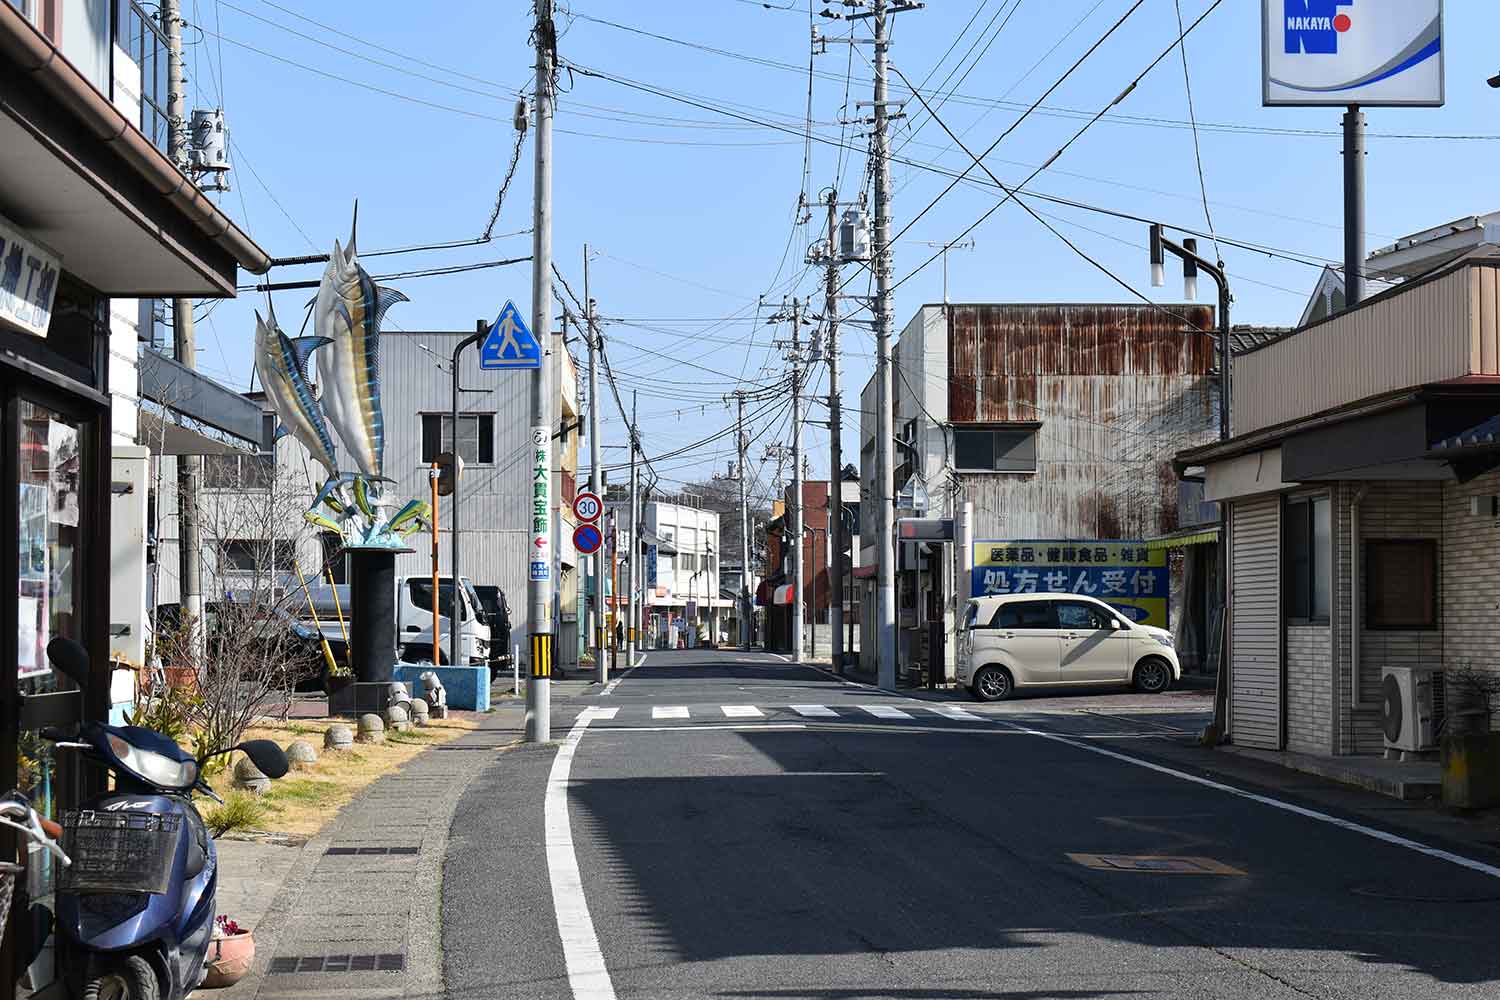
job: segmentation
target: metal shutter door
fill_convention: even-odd
[[[1270,497],[1233,502],[1231,517],[1231,660],[1230,737],[1236,745],[1278,750],[1283,746],[1282,719],[1280,523],[1280,497]]]

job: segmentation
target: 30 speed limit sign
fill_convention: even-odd
[[[573,511],[577,519],[582,522],[588,523],[596,521],[601,515],[603,511],[603,502],[597,494],[587,491],[582,491],[577,494],[573,503]]]

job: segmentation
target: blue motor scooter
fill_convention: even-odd
[[[94,798],[65,816],[63,848],[73,861],[59,876],[56,919],[70,995],[88,1000],[181,1000],[200,984],[214,927],[217,869],[215,845],[190,798],[195,789],[214,796],[200,775],[203,763],[162,735],[146,728],[85,723],[75,739],[52,731],[44,733],[60,747],[80,751],[108,766],[115,778],[114,790]],[[270,740],[251,740],[207,755],[211,757],[241,749],[270,778],[286,774],[289,762],[280,747]],[[58,638],[48,644],[48,656],[60,671],[79,683],[88,675],[88,653],[75,641]]]

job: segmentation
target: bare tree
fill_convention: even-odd
[[[277,464],[271,455],[236,454],[207,457],[200,501],[200,521],[203,541],[204,621],[162,621],[155,638],[158,655],[180,675],[192,675],[196,688],[187,716],[199,751],[209,751],[236,743],[258,715],[288,715],[295,681],[321,670],[317,645],[295,621],[308,600],[301,581],[316,585],[324,570],[321,547],[302,515],[309,500],[307,477]]]

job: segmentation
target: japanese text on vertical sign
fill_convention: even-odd
[[[532,501],[531,519],[532,541],[530,549],[530,581],[548,581],[551,575],[550,533],[551,515],[549,498],[551,481],[550,444],[551,440],[550,427],[542,425],[532,427],[531,497]]]

